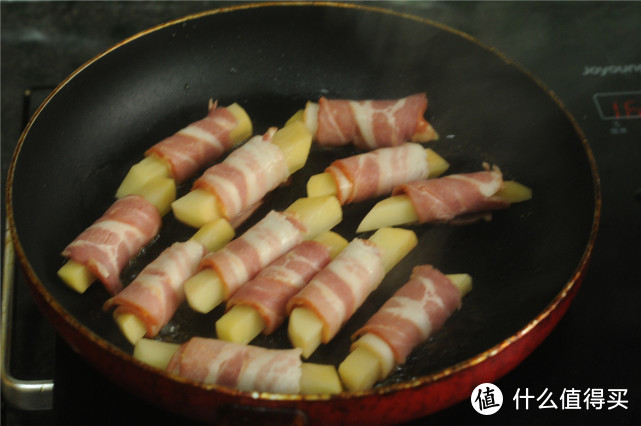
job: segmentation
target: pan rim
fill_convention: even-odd
[[[142,31],[118,43],[84,63],[61,82],[48,96],[29,120],[18,141],[9,166],[6,187],[7,224],[19,263],[27,277],[30,287],[40,297],[77,332],[89,338],[103,350],[123,361],[160,374],[173,380],[195,386],[204,390],[220,392],[231,395],[240,395],[262,400],[281,400],[308,401],[344,399],[374,395],[386,395],[402,390],[421,388],[472,368],[500,354],[525,337],[545,321],[564,303],[570,303],[587,269],[595,244],[599,226],[602,204],[600,179],[595,159],[586,137],[573,116],[558,97],[538,79],[520,65],[512,61],[493,47],[487,46],[472,36],[443,24],[409,14],[364,4],[328,2],[267,2],[263,3],[251,3],[218,8],[192,14],[163,23]],[[379,386],[366,391],[353,392],[345,391],[338,394],[296,395],[242,391],[218,385],[205,385],[147,365],[137,360],[130,354],[114,346],[78,321],[57,301],[53,298],[33,269],[23,250],[16,226],[13,208],[13,189],[14,172],[22,148],[33,124],[52,98],[63,89],[76,76],[92,64],[120,47],[161,29],[208,16],[262,7],[333,7],[367,11],[386,14],[423,23],[460,36],[495,55],[526,76],[548,95],[571,123],[580,140],[591,171],[593,184],[594,209],[590,234],[581,258],[572,275],[550,303],[535,317],[515,333],[483,352],[442,370],[404,382]]]

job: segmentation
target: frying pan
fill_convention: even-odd
[[[18,259],[37,303],[69,345],[105,375],[138,396],[195,419],[213,422],[231,418],[239,411],[259,412],[262,418],[293,422],[380,423],[400,422],[424,416],[466,399],[477,384],[494,381],[518,365],[549,333],[568,308],[585,272],[596,236],[601,202],[595,161],[580,128],[553,93],[499,53],[464,34],[431,21],[367,6],[324,3],[263,3],[209,11],[165,24],[134,36],[92,60],[63,81],[32,117],[15,150],[7,182],[8,220]],[[440,332],[416,349],[405,364],[370,391],[308,396],[256,393],[194,383],[140,363],[131,356],[132,349],[102,306],[108,295],[98,283],[81,296],[66,288],[56,277],[63,247],[107,209],[122,178],[148,147],[204,115],[209,97],[225,105],[236,101],[248,110],[258,134],[275,125],[281,125],[308,100],[327,98],[395,98],[426,90],[430,102],[426,116],[442,137],[428,145],[450,162],[448,173],[479,171],[483,162],[498,165],[507,177],[531,186],[535,198],[496,213],[491,221],[466,226],[428,225],[412,227],[419,238],[418,246],[393,270],[331,343],[320,348],[308,361],[337,364],[348,354],[350,336],[408,277],[413,265],[430,262],[445,273],[467,272],[474,278],[474,289]],[[327,149],[313,148],[307,165],[288,184],[275,190],[240,233],[271,209],[281,210],[303,195],[308,177],[323,170],[333,159],[357,153],[353,148]],[[181,343],[193,335],[214,337],[214,322],[222,313],[222,306],[205,316],[182,307],[158,338]],[[169,215],[164,218],[161,234],[122,274],[125,284],[173,241],[189,239],[193,232]],[[344,207],[345,219],[335,230],[350,240],[360,220],[375,200]],[[253,343],[269,347],[288,347],[286,333],[282,329],[271,336],[259,338]],[[178,192],[189,190],[189,181]]]

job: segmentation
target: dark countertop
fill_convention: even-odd
[[[569,310],[549,337],[519,367],[495,383],[503,390],[507,400],[500,414],[486,418],[473,411],[468,400],[429,418],[434,424],[500,421],[523,424],[562,424],[568,422],[583,424],[639,424],[641,420],[641,318],[637,310],[641,300],[641,289],[637,266],[641,256],[641,120],[616,122],[601,120],[593,100],[595,93],[641,90],[641,51],[632,44],[641,32],[641,2],[376,2],[378,6],[406,11],[447,25],[472,35],[487,45],[493,46],[536,76],[560,98],[585,132],[596,159],[601,181],[603,202],[600,229],[591,264],[583,284]],[[192,13],[231,4],[227,2],[6,2],[1,3],[2,23],[2,195],[11,154],[23,127],[23,109],[25,90],[40,87],[53,87],[86,61],[127,37],[152,26]],[[518,389],[527,389],[538,396],[548,388],[558,398],[564,389],[626,389],[627,410],[549,410],[533,408],[516,411],[512,399]],[[115,422],[119,411],[138,406],[141,414],[134,417],[142,423],[160,420],[153,406],[130,398],[108,384],[106,391],[114,399],[104,404],[115,408],[103,412],[104,425]],[[48,412],[26,413],[11,407],[2,401],[2,424],[55,424],[80,418],[84,400],[75,401],[78,414],[61,418]],[[93,376],[93,370],[78,359],[79,375]],[[56,354],[75,355],[56,338]],[[181,421],[169,415],[162,415],[163,423]],[[52,370],[44,366],[45,375]]]

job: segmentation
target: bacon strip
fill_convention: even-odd
[[[146,155],[154,154],[168,161],[171,167],[172,175],[177,184],[184,182],[199,170],[217,159],[232,146],[231,132],[237,127],[238,123],[233,114],[227,109],[223,107],[217,107],[217,102],[210,102],[209,110],[206,117],[189,125],[171,136],[157,143],[146,151]]]
[[[199,263],[207,252],[203,245],[193,240],[175,243],[161,253],[162,254],[145,267],[131,283],[122,291],[115,296],[107,300],[103,308],[107,310],[117,305],[115,315],[130,313],[142,320],[147,330],[146,337],[153,337],[157,335],[161,328],[165,326],[173,316],[177,308],[185,299],[183,284],[187,279],[196,273]]]
[[[458,288],[442,273],[430,265],[421,265],[414,268],[409,281],[395,292],[367,322],[353,335],[353,339],[368,333],[373,333],[385,341],[391,349],[397,364],[403,364],[409,354],[416,346],[425,341],[440,328],[461,303],[461,294]]]
[[[291,394],[296,394],[300,392],[300,381],[302,370],[301,353],[300,349],[267,349],[255,346],[245,345],[213,339],[194,337],[179,348],[172,358],[168,366],[167,371],[197,382],[225,386],[241,390]]]
[[[236,305],[250,306],[256,310],[265,322],[264,334],[269,335],[274,331],[285,321],[287,313],[286,309],[287,303],[314,275],[330,262],[330,252],[327,246],[315,241],[304,241],[266,267],[252,280],[243,285],[227,302],[227,311]]]
[[[228,243],[223,249],[206,255],[201,262],[199,268],[201,270],[208,268],[215,270],[225,286],[226,297],[233,295],[239,287],[255,277],[266,266],[301,242],[306,227],[286,213],[271,211],[260,221],[239,237]]]
[[[353,142],[356,147],[369,150],[381,147],[396,146],[407,141],[426,142],[435,138],[436,134],[430,124],[425,120],[424,115],[427,108],[427,98],[425,93],[420,93],[396,100],[366,100],[362,101],[346,100],[329,100],[323,97],[319,99],[318,118],[318,126],[315,138],[320,145],[327,146],[338,146]]]
[[[373,151],[334,161],[325,171],[333,176],[338,190],[337,197],[342,205],[353,202],[357,202],[391,193],[397,185],[410,181],[427,178],[429,174],[429,165],[424,149],[421,145],[413,143],[407,143],[394,147],[380,148]]]
[[[296,307],[302,307],[312,310],[323,323],[322,342],[326,343],[331,340],[364,301],[369,294],[379,285],[385,274],[382,264],[381,252],[371,241],[355,238],[337,256],[288,302],[287,307],[289,315]]]
[[[157,235],[161,225],[161,217],[155,206],[139,195],[129,195],[114,202],[106,212],[88,228],[80,234],[63,250],[62,255],[86,266],[104,285],[107,290],[113,295],[122,290],[122,284],[119,276],[122,270],[135,255]]]
[[[227,219],[234,217],[249,206],[259,201],[266,194],[277,187],[286,180],[289,175],[287,164],[281,149],[270,143],[276,130],[272,128],[262,136],[256,136],[234,151],[221,163],[215,165],[206,170],[200,178],[195,181],[193,188],[205,189],[216,196],[220,204],[222,212]]]
[[[502,174],[497,167],[492,170],[465,174],[449,175],[441,178],[415,181],[400,185],[394,189],[393,195],[405,194],[410,198],[418,217],[419,223],[452,221],[453,219],[462,220],[461,216],[475,214],[508,207],[509,203],[495,195],[503,186]]]

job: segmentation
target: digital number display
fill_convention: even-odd
[[[594,100],[600,115],[603,120],[616,120],[641,118],[641,91],[636,91],[632,92],[624,92],[598,93],[594,95]]]

